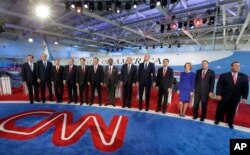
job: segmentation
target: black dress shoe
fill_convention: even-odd
[[[125,108],[125,105],[123,105],[122,108]]]
[[[234,129],[234,128],[233,124],[228,124],[228,125],[230,129]]]
[[[83,102],[81,102],[80,105],[83,105]]]
[[[60,101],[55,102],[58,103],[60,103]]]
[[[33,104],[33,101],[30,101],[30,104]]]
[[[161,112],[164,114],[166,114],[166,111]]]
[[[45,103],[45,100],[43,100],[42,103]]]
[[[68,104],[69,104],[73,101],[69,101]]]
[[[115,104],[111,104],[113,105],[114,108],[115,106]]]
[[[197,116],[193,116],[193,118],[195,121],[198,117]]]
[[[94,103],[90,103],[89,106],[92,106],[93,104]]]
[[[215,121],[214,124],[217,125],[219,124],[219,121]]]
[[[140,106],[139,110],[141,111],[142,109]]]
[[[204,122],[204,118],[200,118],[200,121],[203,122]]]
[[[99,102],[99,106],[102,106],[101,102],[100,104]]]
[[[128,106],[129,110],[131,107],[132,106]]]
[[[145,111],[148,111],[149,109],[147,107]]]

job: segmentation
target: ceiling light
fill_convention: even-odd
[[[33,42],[33,38],[29,38],[28,40],[31,44]]]
[[[36,8],[36,12],[37,16],[41,18],[45,18],[49,16],[49,10],[48,6],[42,5],[38,5]]]

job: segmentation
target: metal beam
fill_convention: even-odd
[[[182,31],[192,40],[198,45],[201,46],[201,44],[195,39],[193,37],[189,31],[188,31],[183,28],[182,27]]]
[[[250,20],[250,11],[249,11],[246,18],[244,23],[242,27],[239,35],[236,41],[235,45],[237,46],[246,28]]]
[[[226,22],[226,11],[225,6],[226,5],[222,6],[223,16],[223,28],[224,26],[223,31],[223,36],[224,38],[223,47],[225,50],[227,42],[226,33],[226,28],[225,30]]]

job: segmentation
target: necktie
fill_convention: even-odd
[[[59,71],[59,66],[56,66],[56,70],[58,74]]]
[[[205,78],[206,72],[204,69],[202,72],[202,80]]]
[[[96,73],[97,67],[95,64],[94,69],[95,74]]]
[[[32,72],[33,72],[33,65],[34,64],[30,63],[30,67]]]
[[[112,72],[112,68],[113,67],[109,66],[109,78],[111,78]]]
[[[236,73],[232,73],[234,74],[231,76],[233,76],[233,80],[234,84],[235,85],[237,81],[237,78]]]
[[[71,73],[72,67],[73,66],[69,66],[69,73]]]
[[[163,76],[167,75],[166,74],[166,68],[164,68],[163,71]]]
[[[85,68],[83,64],[82,66],[82,68],[83,74],[85,72]]]
[[[128,68],[128,73],[129,73],[131,68],[129,63]]]
[[[46,69],[46,61],[44,61],[44,66]]]
[[[147,66],[147,61],[144,65],[144,69],[147,70],[148,64]]]

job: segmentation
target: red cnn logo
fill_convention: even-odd
[[[18,140],[27,140],[32,139],[47,131],[50,127],[55,127],[52,138],[53,143],[58,146],[67,146],[76,143],[84,134],[89,128],[94,146],[99,150],[105,152],[110,152],[115,151],[121,147],[123,143],[124,138],[128,121],[128,116],[120,116],[114,115],[109,125],[110,126],[106,126],[104,121],[99,114],[88,114],[84,115],[77,121],[73,123],[73,114],[70,112],[56,112],[53,110],[36,110],[32,111],[29,111],[9,116],[0,120],[0,137],[3,138]],[[15,122],[19,120],[31,116],[47,116],[45,119],[31,127],[16,126]]]

